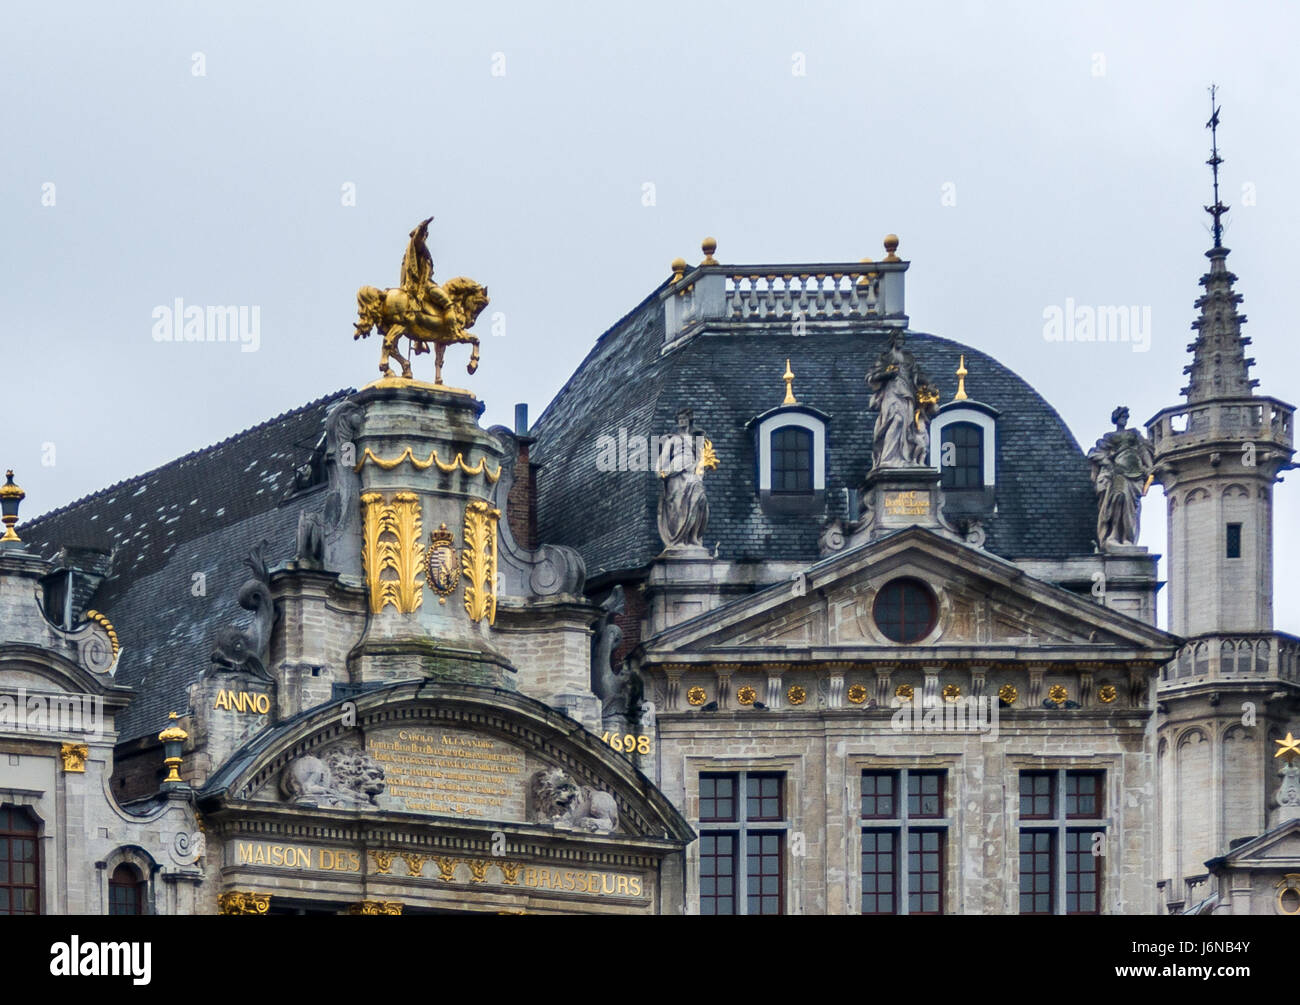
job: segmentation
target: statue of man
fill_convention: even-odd
[[[408,245],[403,258],[399,287],[408,296],[411,306],[411,314],[441,312],[447,309],[450,302],[442,288],[433,281],[433,263],[427,244],[428,227],[434,217],[430,217],[419,224],[409,235]],[[428,352],[427,347],[416,344],[415,352]]]
[[[869,406],[878,411],[873,434],[872,454],[873,468],[927,465],[929,450],[929,425],[938,397],[911,352],[904,347],[903,332],[894,331],[888,348],[883,350],[866,378],[873,392]]]
[[[1110,416],[1117,429],[1102,436],[1088,455],[1092,468],[1092,481],[1099,498],[1097,541],[1100,550],[1104,552],[1115,546],[1137,545],[1141,499],[1149,487],[1155,462],[1151,444],[1139,430],[1125,428],[1130,415],[1128,407],[1119,406]]]
[[[661,439],[655,468],[663,482],[658,511],[658,530],[666,548],[702,546],[702,537],[708,523],[709,509],[702,476],[704,469],[718,466],[710,444],[699,429],[694,426],[692,409],[684,408],[677,413],[677,431]]]

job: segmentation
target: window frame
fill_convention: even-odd
[[[147,913],[147,880],[139,867],[132,862],[124,861],[117,864],[108,878],[108,915],[113,916],[122,916],[143,915]],[[128,891],[134,899],[134,911],[115,911],[115,891]],[[119,882],[115,877],[124,870],[129,870],[135,878],[132,882]]]
[[[945,423],[938,432],[940,471],[941,476],[940,487],[944,492],[957,492],[980,491],[985,487],[985,470],[984,457],[987,434],[985,427],[964,416]],[[976,455],[973,463],[942,464],[945,442],[952,442],[957,453],[974,450]],[[945,437],[954,436],[958,431],[974,433],[975,444],[957,444],[955,438],[945,441]],[[967,472],[964,477],[974,478],[974,484],[955,485],[957,471]]]
[[[891,767],[867,764],[860,767],[859,773],[857,826],[859,832],[857,913],[868,916],[942,915],[946,913],[949,888],[947,872],[949,848],[952,832],[952,819],[947,815],[948,781],[949,767],[943,766]],[[889,834],[892,843],[891,912],[863,911],[863,899],[867,896],[862,860],[867,854],[880,855],[878,848],[867,851],[865,837]],[[934,833],[939,836],[937,869],[938,891],[912,890],[912,835]],[[889,817],[863,814],[864,787],[868,776],[878,779],[887,776],[892,779],[895,816]],[[912,777],[923,778],[937,775],[938,815],[911,813]],[[923,899],[930,892],[937,897],[937,911],[912,910],[911,896]],[[925,869],[917,873],[924,885],[923,877],[933,872]],[[869,895],[879,897],[879,891],[875,890]],[[876,869],[871,875],[885,875]],[[916,854],[926,854],[922,848]]]
[[[8,867],[8,878],[0,882],[0,886],[9,892],[8,908],[0,911],[0,916],[38,916],[43,914],[43,883],[41,838],[42,820],[29,806],[12,803],[1,803],[0,809],[9,813],[11,822],[14,817],[19,817],[31,823],[31,831],[13,829],[12,822],[7,826],[0,824],[0,838],[7,839],[8,849],[3,859]],[[34,890],[35,911],[13,911],[14,892]],[[34,881],[30,883],[17,883],[13,881],[13,866],[16,860],[24,866],[30,864],[33,870]],[[30,862],[26,859],[14,859],[12,852],[14,840],[30,841],[32,845],[32,855]]]
[[[813,430],[803,425],[788,423],[772,428],[767,435],[769,463],[768,480],[770,495],[795,498],[810,496],[816,492],[814,471],[816,466],[816,436]],[[806,475],[807,486],[791,489],[777,487],[778,472],[783,474],[788,470],[797,475]],[[792,469],[778,468],[777,458],[801,453],[806,460],[806,466]],[[801,444],[798,448],[778,447],[776,442],[778,435],[785,433],[796,434]]]
[[[1099,766],[1044,768],[1036,766],[1017,768],[1017,912],[1029,915],[1099,915],[1103,913],[1107,855],[1105,837],[1112,830],[1112,821],[1106,813],[1107,782],[1108,768]],[[1021,871],[1023,837],[1031,834],[1049,834],[1049,862],[1050,878],[1048,911],[1024,911],[1021,897],[1037,895],[1037,890],[1024,891],[1024,875]],[[1051,776],[1049,814],[1023,814],[1022,780],[1026,777]],[[1096,780],[1093,808],[1098,812],[1090,816],[1077,811],[1069,812],[1071,782],[1093,776]],[[1071,880],[1089,874],[1095,876],[1094,908],[1090,910],[1069,910],[1070,899],[1088,891],[1071,890]],[[1087,837],[1092,870],[1071,869],[1071,858],[1085,853],[1070,847],[1071,838]],[[1103,854],[1093,857],[1090,850],[1093,834],[1103,833]],[[1079,799],[1077,787],[1073,798]]]
[[[704,838],[724,836],[732,838],[732,914],[746,916],[752,913],[763,915],[772,913],[763,911],[751,912],[749,887],[751,856],[749,848],[750,838],[776,837],[777,915],[785,915],[788,902],[786,887],[789,879],[786,858],[791,823],[788,818],[789,802],[786,794],[790,776],[786,770],[710,769],[697,771],[697,799],[703,800],[701,793],[705,779],[730,778],[733,786],[733,816],[728,819],[704,819],[698,806],[696,828],[701,838],[701,850],[699,858],[697,900],[699,914],[704,915]],[[762,781],[777,779],[778,818],[749,816],[749,779],[759,780],[759,813],[763,811],[762,802],[769,797],[762,796]],[[755,895],[760,901],[771,896],[762,893],[761,882],[768,874],[759,871],[760,891]],[[761,864],[769,858],[760,848],[757,858]],[[716,893],[708,895],[709,900],[718,900]],[[708,874],[716,880],[720,873]]]
[[[905,575],[895,577],[881,585],[872,601],[871,607],[872,621],[877,631],[891,644],[907,646],[920,644],[934,632],[940,616],[940,604],[934,590],[925,582],[918,577]],[[909,587],[916,587],[927,601],[929,614],[924,631],[911,635],[905,631],[907,626],[906,615],[908,604],[905,590]],[[898,601],[900,609],[898,613],[899,638],[895,638],[886,628],[881,619],[881,605],[888,591],[895,587],[899,588]]]

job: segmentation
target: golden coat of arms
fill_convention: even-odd
[[[454,539],[444,523],[435,531],[431,532],[429,545],[426,551],[426,577],[429,585],[439,597],[439,604],[446,604],[446,597],[454,593],[457,588],[461,574],[461,565],[459,556],[454,544]]]

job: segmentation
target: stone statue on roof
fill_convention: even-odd
[[[1140,430],[1125,428],[1130,414],[1128,408],[1120,406],[1110,416],[1117,429],[1102,436],[1088,455],[1092,468],[1091,478],[1099,500],[1097,542],[1099,550],[1104,552],[1116,547],[1136,546],[1138,539],[1141,500],[1151,483],[1155,463],[1153,447]]]
[[[684,408],[677,413],[677,431],[660,439],[656,469],[663,483],[658,510],[658,529],[666,549],[702,547],[702,538],[709,520],[709,507],[702,476],[705,470],[718,468],[718,460],[710,442],[694,424],[692,409]]]
[[[931,419],[937,411],[938,394],[909,350],[905,348],[903,332],[895,330],[887,348],[883,350],[866,378],[873,392],[869,406],[877,412],[873,435],[872,468],[891,467],[929,466],[929,428]]]

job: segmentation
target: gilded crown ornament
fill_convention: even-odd
[[[401,268],[399,287],[382,290],[371,286],[362,286],[357,294],[358,320],[355,324],[354,339],[366,338],[374,329],[383,337],[379,369],[385,378],[392,377],[389,358],[396,359],[402,368],[401,378],[414,379],[409,360],[398,352],[400,338],[407,338],[414,354],[428,353],[432,345],[435,358],[435,385],[442,386],[443,356],[448,345],[463,343],[473,347],[467,370],[471,376],[478,368],[480,343],[478,337],[467,332],[489,302],[487,288],[467,277],[455,277],[441,285],[433,281],[433,264],[426,242],[431,216],[417,225],[411,232]]]

